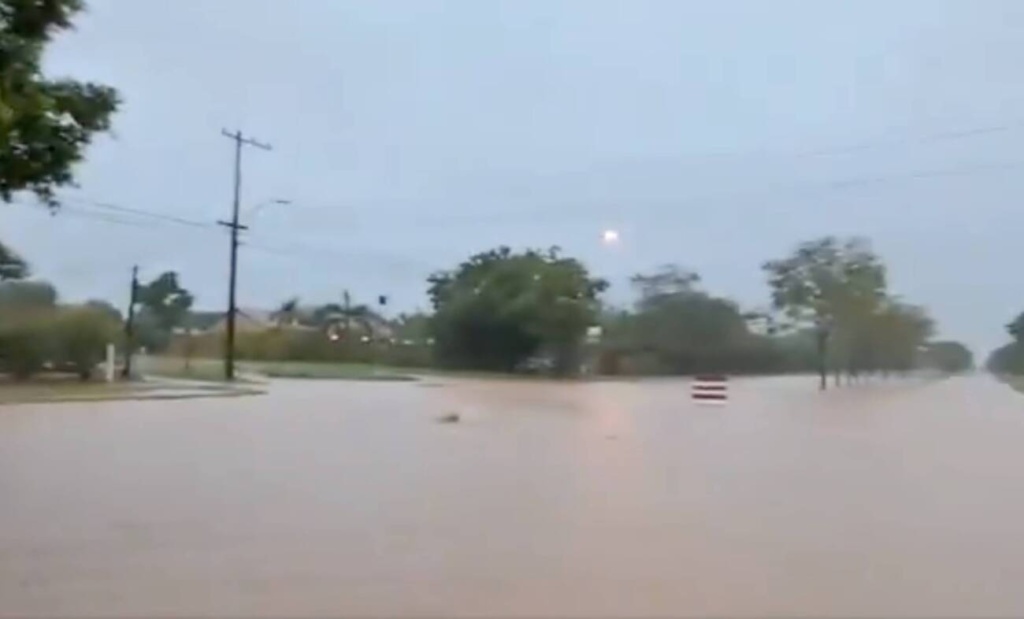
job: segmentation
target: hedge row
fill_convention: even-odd
[[[0,316],[0,371],[20,380],[25,380],[45,370],[75,373],[84,380],[91,378],[97,366],[104,358],[107,344],[119,340],[119,324],[104,312],[88,307],[66,307],[62,308],[39,308],[18,313],[6,312]]]
[[[346,339],[331,340],[322,331],[282,328],[259,331],[241,331],[236,334],[236,357],[243,360],[354,363],[374,363],[398,367],[427,367],[432,364],[431,347],[423,345],[407,345],[382,341],[363,342],[354,337]],[[172,339],[168,352],[175,356],[199,358],[221,357],[224,350],[224,333],[204,333],[190,335],[175,335]]]

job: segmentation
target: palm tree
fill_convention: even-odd
[[[354,321],[360,324],[364,329],[369,337],[373,337],[373,326],[371,321],[374,316],[373,312],[366,304],[361,304],[353,305],[349,291],[345,289],[342,296],[343,304],[338,316],[342,321],[344,326],[344,332],[347,339],[351,331],[352,322]]]
[[[342,303],[329,303],[319,307],[313,312],[312,320],[319,326],[329,332],[341,332],[347,339],[351,332],[354,323],[358,324],[365,331],[368,336],[373,337],[375,331],[374,324],[379,320],[379,316],[368,306],[364,304],[353,304],[351,294],[346,289],[342,295]]]
[[[299,297],[292,297],[281,304],[278,309],[273,312],[272,317],[279,327],[287,325],[292,325],[296,320],[298,315]]]

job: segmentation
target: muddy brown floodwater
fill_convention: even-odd
[[[277,615],[466,615],[967,616],[1024,613],[1024,399],[986,376],[864,386],[822,395],[813,391],[813,379],[736,380],[727,408],[691,406],[685,381],[561,384],[433,380],[423,383],[282,382],[258,398],[8,407],[0,411],[0,615],[32,615]],[[438,424],[436,416],[460,411],[460,424]]]

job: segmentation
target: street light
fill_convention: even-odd
[[[614,229],[607,229],[602,232],[602,240],[603,244],[608,245],[615,245],[619,243],[620,237],[618,230]]]
[[[276,205],[291,205],[293,201],[286,199],[282,199],[278,198],[265,201],[253,206],[249,213],[250,217],[254,217],[267,206]]]

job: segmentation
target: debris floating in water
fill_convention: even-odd
[[[449,413],[438,418],[439,423],[455,423],[459,422],[461,418],[458,413]]]

